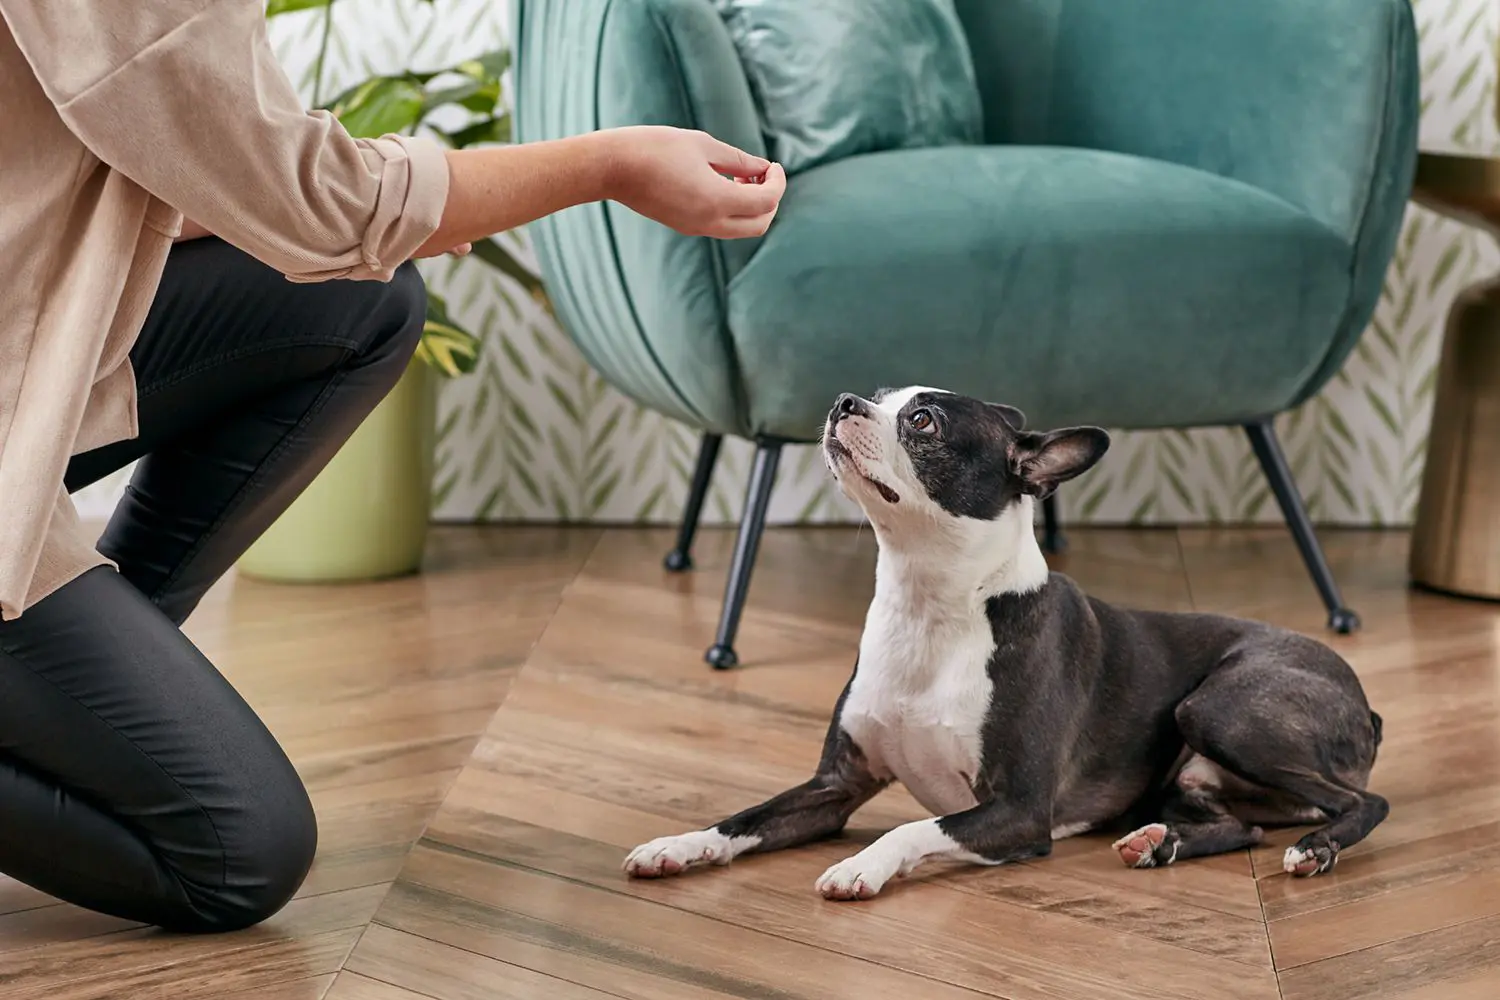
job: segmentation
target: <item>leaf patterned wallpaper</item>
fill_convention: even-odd
[[[652,522],[675,520],[685,493],[697,441],[691,430],[630,404],[588,368],[555,322],[518,288],[479,261],[441,261],[423,265],[431,283],[447,296],[454,315],[484,337],[485,355],[477,374],[446,385],[441,408],[439,471],[434,488],[439,519]],[[1340,374],[1321,394],[1279,424],[1298,480],[1319,522],[1360,525],[1409,524],[1419,486],[1442,324],[1452,299],[1462,288],[1500,268],[1500,250],[1475,232],[1412,206],[1373,323]],[[1120,434],[1102,465],[1060,494],[1065,518],[1100,523],[1276,522],[1276,507],[1238,430]],[[506,43],[509,4],[499,0],[339,0],[328,60],[336,87],[372,72],[443,65]],[[1496,35],[1500,12],[1490,0],[1415,0],[1421,43],[1423,148],[1490,152],[1500,148],[1494,117]],[[815,452],[798,448],[785,456],[770,516],[777,523],[853,521],[855,512],[832,490]],[[273,40],[290,76],[307,90],[315,52],[315,12],[282,16],[272,23]],[[751,449],[734,441],[721,458],[704,518],[725,523],[737,519]],[[107,514],[124,483],[119,476],[78,496],[85,517]],[[529,261],[524,235],[505,237]]]

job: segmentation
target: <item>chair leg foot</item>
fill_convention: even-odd
[[[1361,623],[1357,614],[1345,606],[1331,569],[1327,562],[1271,421],[1266,421],[1244,425],[1250,442],[1328,613],[1328,628],[1340,634],[1349,634],[1357,630]]]
[[[738,666],[738,658],[734,649],[729,646],[717,644],[711,646],[705,655],[705,661],[718,670],[727,670]]]
[[[1332,610],[1329,615],[1328,624],[1330,629],[1339,634],[1346,635],[1357,631],[1361,626],[1362,622],[1358,615],[1350,609],[1340,607]]]
[[[1044,551],[1053,554],[1059,554],[1065,551],[1067,543],[1061,529],[1056,497],[1055,493],[1043,499],[1043,532],[1042,547]]]
[[[722,441],[722,434],[705,433],[702,437],[693,475],[684,508],[676,546],[665,556],[664,565],[669,572],[683,572],[692,569],[691,549]]]
[[[716,669],[729,669],[739,664],[734,643],[746,599],[776,476],[782,445],[778,442],[763,441],[759,444],[747,489],[745,508],[739,529],[715,642],[705,654],[705,660]]]

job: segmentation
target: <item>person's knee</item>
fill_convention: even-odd
[[[259,924],[281,911],[302,886],[314,860],[318,839],[317,821],[310,800],[299,781],[293,786],[284,786],[269,796],[258,796],[254,815],[241,816],[224,847],[224,878],[215,885],[189,887],[190,906],[181,926],[167,929],[189,932],[218,933],[239,930]]]
[[[428,299],[425,282],[414,263],[408,262],[397,269],[390,281],[381,286],[372,310],[369,335],[372,354],[390,358],[393,364],[404,366],[415,353],[425,325]]]
[[[247,887],[246,904],[239,908],[239,915],[249,923],[258,923],[280,911],[293,897],[303,884],[315,859],[318,841],[318,829],[314,809],[300,782],[290,792],[285,803],[255,841],[242,861]]]

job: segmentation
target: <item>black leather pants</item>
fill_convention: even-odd
[[[256,924],[282,907],[306,877],[318,839],[313,810],[298,775],[263,723],[178,628],[208,589],[295,498],[403,373],[420,336],[426,304],[422,281],[409,264],[389,284],[341,281],[298,286],[218,240],[205,239],[176,246],[133,356],[139,391],[140,437],[75,457],[67,482],[74,491],[139,458],[132,481],[98,545],[120,568],[92,570],[0,627],[0,872],[73,904],[182,932],[230,930]]]

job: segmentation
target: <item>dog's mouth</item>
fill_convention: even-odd
[[[846,467],[874,488],[887,503],[894,504],[899,503],[899,494],[889,486],[864,472],[850,449],[845,445],[830,431],[825,437],[825,449],[832,465]]]

